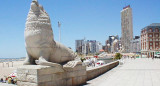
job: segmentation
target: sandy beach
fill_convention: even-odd
[[[6,78],[3,76],[7,76],[12,73],[14,73],[12,72],[18,68],[16,67],[23,65],[23,61],[15,61],[11,62],[1,62],[0,65],[0,78]]]

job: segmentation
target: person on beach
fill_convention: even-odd
[[[8,79],[6,76],[5,83],[7,83]]]
[[[8,84],[12,84],[11,83],[12,78],[10,76],[8,79]]]
[[[16,78],[12,79],[14,80],[14,84],[17,84],[17,79]]]
[[[11,83],[14,84],[15,84],[14,81],[14,79],[11,79]]]
[[[1,78],[1,82],[3,83],[3,78]]]

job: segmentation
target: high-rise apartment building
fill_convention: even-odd
[[[133,30],[132,15],[132,9],[129,4],[128,6],[124,7],[122,11],[121,12],[121,42],[124,48],[124,52],[123,50],[124,53],[129,53],[130,51],[131,42],[133,39]]]
[[[82,53],[83,49],[85,45],[85,40],[83,38],[82,40],[78,40],[74,41],[77,42],[75,44],[76,52],[78,53]]]
[[[103,47],[101,43],[97,41],[96,44],[96,52],[99,53],[100,51],[101,49],[102,51]]]

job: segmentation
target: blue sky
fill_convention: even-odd
[[[103,44],[105,44],[105,40],[108,39],[109,34],[110,35],[121,35],[121,23],[120,12],[123,8],[125,6],[129,4],[130,4],[133,11],[133,27],[134,35],[140,35],[140,32],[142,28],[152,23],[159,23],[160,21],[160,0],[39,0],[39,3],[42,4],[49,15],[51,19],[53,32],[54,32],[54,38],[57,42],[58,40],[59,34],[58,30],[57,23],[59,20],[62,24],[62,32],[61,42],[68,47],[71,47],[74,51],[75,47],[75,40],[85,38],[91,40],[95,40],[99,41]],[[12,58],[21,57],[25,56],[26,52],[25,49],[24,32],[26,19],[30,6],[31,0],[3,0],[0,4],[0,54],[0,58]]]

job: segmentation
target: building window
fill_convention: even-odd
[[[149,40],[152,41],[152,39]]]
[[[158,39],[155,40],[158,41]]]
[[[155,44],[158,45],[158,43]]]
[[[150,34],[149,37],[152,37],[152,34]]]
[[[152,43],[149,44],[152,45]]]
[[[160,47],[157,47],[157,51],[159,48]]]
[[[152,49],[152,46],[149,48]]]
[[[156,28],[156,32],[159,32],[159,30],[160,29]]]
[[[156,37],[158,37],[158,34],[156,34]]]
[[[152,32],[152,28],[151,29],[150,27],[149,32]]]

